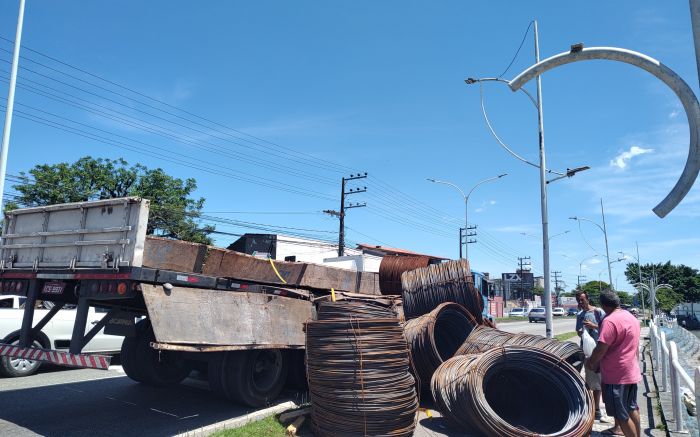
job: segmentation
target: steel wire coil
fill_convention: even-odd
[[[587,435],[591,431],[594,420],[593,399],[578,371],[555,355],[537,348],[522,346],[504,346],[494,348],[477,355],[456,356],[448,360],[437,369],[431,381],[431,388],[438,409],[453,428],[472,433],[476,431],[486,436],[521,437],[525,436],[576,437]]]
[[[340,301],[322,305],[318,315],[324,319],[306,323],[306,359],[311,405],[311,422],[314,434],[320,437],[329,436],[411,436],[415,427],[418,405],[414,379],[409,370],[409,352],[400,322],[394,317],[364,317],[370,314],[377,315],[377,307],[357,302]],[[368,308],[362,313],[363,304]]]
[[[555,339],[549,339],[541,336],[528,334],[515,334],[506,332],[493,328],[485,326],[477,326],[472,330],[467,338],[455,354],[456,355],[462,355],[480,353],[495,347],[509,345],[518,345],[535,347],[553,354],[566,361],[575,368],[580,371],[583,365],[585,357],[581,348],[573,342],[567,341],[559,341]]]
[[[400,295],[402,291],[401,277],[402,273],[419,268],[426,267],[430,264],[431,258],[427,256],[393,256],[387,255],[382,258],[379,269],[379,279],[380,291],[382,295]]]
[[[411,353],[411,357],[415,371],[422,388],[428,390],[431,378],[435,370],[446,360],[452,357],[461,346],[477,323],[474,317],[461,305],[449,302],[441,304],[429,313],[404,323],[404,331]]]
[[[465,307],[476,319],[478,324],[482,324],[483,301],[479,292],[474,286],[468,261],[463,259],[450,261],[440,264],[431,265],[427,267],[405,272],[401,275],[404,314],[407,320],[429,313],[440,304],[446,302],[455,302]]]
[[[330,301],[322,301],[317,304],[317,320],[321,321],[326,320],[330,320],[347,319],[351,318],[358,319],[395,318],[397,314],[392,306],[377,301],[359,300],[348,299],[336,302]]]

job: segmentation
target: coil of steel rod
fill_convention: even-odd
[[[402,273],[419,268],[426,267],[430,264],[431,257],[426,256],[384,256],[381,261],[379,269],[379,279],[380,291],[382,295],[400,295],[402,290],[401,279]]]
[[[477,326],[472,330],[467,338],[455,354],[456,355],[462,355],[480,353],[495,347],[509,345],[518,345],[535,347],[553,354],[564,360],[575,368],[580,371],[582,368],[585,356],[581,348],[573,342],[567,341],[559,341],[555,339],[548,339],[542,336],[526,334],[514,334],[498,330],[494,328],[483,326]]]
[[[429,390],[430,381],[433,373],[442,363],[453,356],[467,338],[469,334],[476,325],[476,319],[462,306],[455,303],[443,303],[429,313],[404,323],[404,331],[409,347],[415,371],[420,383],[421,390]]]
[[[426,314],[443,302],[455,302],[465,307],[476,319],[478,323],[482,323],[482,316],[483,304],[480,293],[474,286],[468,261],[463,259],[450,261],[440,264],[436,264],[403,273],[401,278],[403,291],[403,303],[404,313],[407,320]]]
[[[409,370],[409,352],[402,328],[397,318],[363,317],[357,302],[339,301],[321,307],[319,311],[320,321],[311,321],[306,324],[306,359],[311,405],[311,423],[314,434],[320,437],[331,436],[411,436],[415,427],[418,405],[414,379]],[[343,309],[351,308],[351,316],[343,315]],[[376,308],[368,307],[368,314],[376,312]]]
[[[431,383],[431,389],[438,408],[451,426],[458,430],[472,433],[477,430],[486,436],[521,437],[525,436],[576,437],[587,435],[591,431],[594,419],[593,399],[579,373],[555,355],[540,349],[524,346],[506,346],[494,348],[478,355],[455,356],[444,363],[434,373]]]
[[[322,301],[316,304],[318,316],[317,320],[321,321],[326,320],[346,320],[351,318],[358,319],[393,318],[397,317],[395,310],[391,305],[384,304],[378,301],[365,301],[349,299],[335,302],[331,301]]]

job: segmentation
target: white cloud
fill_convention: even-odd
[[[676,109],[672,111],[671,111],[668,116],[669,119],[673,119],[677,117],[680,113],[680,110]]]
[[[629,150],[621,153],[615,157],[610,161],[610,165],[616,167],[620,169],[625,169],[632,158],[636,156],[654,152],[654,149],[647,149],[636,146],[631,146]]]
[[[489,203],[489,205],[495,205],[497,202],[494,200],[490,200]]]
[[[594,264],[592,265],[598,264],[603,262],[601,260],[597,258],[593,258],[587,263],[590,264]]]

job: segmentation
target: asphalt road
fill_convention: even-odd
[[[514,333],[522,333],[540,335],[545,336],[545,322],[530,323],[527,321],[520,321],[518,322],[512,322],[498,323],[497,327],[501,330]],[[575,331],[575,317],[558,317],[553,319],[553,331],[554,335]]]
[[[0,435],[25,436],[43,435],[48,436],[169,436],[247,414],[253,410],[216,398],[209,390],[206,382],[196,378],[189,378],[176,387],[156,388],[137,383],[126,377],[119,366],[113,366],[107,371],[84,369],[68,369],[55,367],[25,378],[0,378]],[[281,402],[288,399],[276,399]]]

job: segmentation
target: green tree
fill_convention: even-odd
[[[65,163],[37,165],[26,173],[21,172],[22,182],[12,187],[21,194],[12,202],[8,203],[7,208],[12,209],[22,206],[42,206],[60,203],[77,202],[131,196],[146,198],[152,201],[147,232],[155,235],[208,244],[212,242],[209,236],[215,229],[211,226],[199,226],[196,220],[201,214],[205,199],[190,197],[197,186],[195,179],[189,178],[184,180],[170,176],[161,169],[149,169],[140,164],[130,166],[125,160],[97,159],[87,156],[71,164]]]
[[[666,311],[670,311],[676,305],[681,302],[696,302],[700,300],[700,276],[698,270],[682,264],[675,265],[668,261],[666,263],[646,264],[641,266],[642,279],[648,286],[650,278],[655,278],[656,285],[665,283],[672,286],[674,290],[662,289],[657,290],[658,307]],[[629,282],[635,283],[639,281],[639,268],[637,263],[628,263],[625,274]]]
[[[543,287],[535,286],[533,289],[533,293],[534,295],[543,296],[544,292],[544,288]]]

